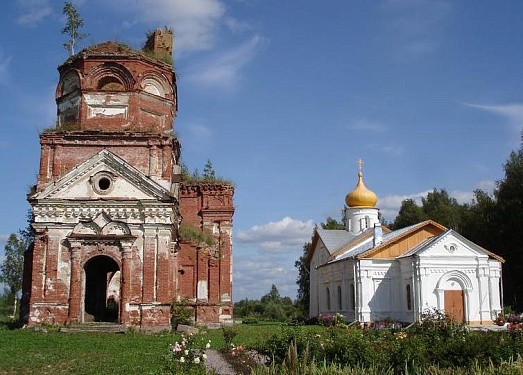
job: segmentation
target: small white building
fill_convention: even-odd
[[[345,229],[339,230],[315,229],[309,259],[310,268],[310,317],[326,314],[342,313],[348,321],[372,322],[387,318],[403,322],[418,322],[422,313],[428,309],[444,311],[456,321],[471,324],[490,324],[502,309],[501,292],[501,265],[504,259],[471,242],[456,232],[430,220],[394,231],[381,226],[376,206],[377,196],[364,186],[360,169],[357,187],[346,196]]]

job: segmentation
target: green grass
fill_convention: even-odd
[[[164,363],[164,358],[168,351],[169,344],[176,342],[176,336],[171,334],[160,335],[92,333],[77,333],[71,334],[52,331],[46,333],[29,330],[0,330],[0,373],[13,373],[22,374],[26,373],[53,374],[113,374],[156,373],[160,371]]]
[[[142,374],[161,373],[169,346],[179,339],[179,335],[174,333],[154,334],[131,333],[123,334],[99,333],[61,333],[55,328],[47,328],[47,332],[38,332],[32,329],[20,329],[8,330],[6,322],[0,322],[0,369],[0,373],[35,374]],[[258,325],[238,325],[238,334],[234,340],[234,344],[252,348],[281,329],[278,324],[260,324]],[[206,331],[197,339],[204,343],[211,339],[212,348],[218,350],[226,347],[221,329]]]

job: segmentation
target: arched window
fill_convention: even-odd
[[[330,295],[330,291],[328,287],[326,289],[326,304],[327,310],[329,310],[330,312],[331,306]]]
[[[337,289],[338,305],[338,310],[342,310],[342,290],[341,286],[338,286]]]
[[[98,81],[97,90],[112,91],[122,91],[124,90],[124,86],[120,80],[113,76],[107,76],[102,78]]]
[[[73,72],[69,72],[63,79],[61,85],[61,93],[60,93],[62,96],[68,94],[77,90],[80,86],[80,82],[77,74]]]
[[[407,306],[407,310],[412,310],[412,303],[411,288],[410,284],[407,284],[406,287],[406,296]]]

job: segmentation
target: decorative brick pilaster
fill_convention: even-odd
[[[71,251],[70,261],[71,273],[70,280],[69,297],[68,301],[69,305],[68,322],[71,323],[79,323],[81,320],[81,287],[82,283],[81,278],[81,243],[76,241],[71,243]]]
[[[128,308],[129,308],[131,293],[130,287],[131,283],[131,272],[132,250],[132,243],[122,241],[121,246],[122,261],[121,264],[121,275],[120,298],[120,320],[121,324],[126,325],[129,323]]]

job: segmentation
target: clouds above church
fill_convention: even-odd
[[[488,112],[502,117],[506,119],[508,123],[515,131],[520,132],[523,127],[523,103],[518,103],[502,104],[492,105],[478,104],[466,103],[464,104],[472,108]]]
[[[16,0],[16,4],[19,10],[19,14],[16,20],[18,24],[29,26],[33,26],[41,21],[48,16],[51,15],[53,10],[50,4],[49,0]]]
[[[224,3],[218,0],[145,0],[131,4],[125,0],[98,0],[108,7],[112,8],[115,12],[123,13],[127,16],[126,27],[133,27],[137,24],[148,25],[165,25],[173,29],[175,38],[174,49],[177,61],[182,62],[190,56],[192,61],[187,66],[187,72],[184,64],[180,63],[178,71],[182,80],[187,79],[190,83],[206,88],[234,89],[242,78],[242,71],[245,67],[261,49],[265,40],[247,20],[237,18],[231,15]]]
[[[253,58],[258,52],[264,43],[264,39],[260,35],[255,35],[239,45],[233,46],[225,51],[216,53],[212,56],[194,65],[188,72],[188,79],[192,82],[205,87],[214,87],[223,90],[224,86],[230,89],[236,86],[241,78],[241,71]]]
[[[126,0],[100,0],[107,7],[111,7],[117,11],[127,14],[126,25],[131,26],[137,23],[148,25],[165,25],[173,28],[175,36],[175,49],[178,53],[190,51],[206,50],[213,48],[219,37],[220,28],[223,24],[226,11],[224,3],[218,0],[145,0],[131,3]]]
[[[313,220],[302,221],[289,217],[285,217],[278,221],[253,226],[249,229],[245,231],[240,231],[237,236],[237,241],[244,244],[249,244],[257,246],[263,250],[271,252],[280,252],[285,251],[291,248],[296,248],[300,250],[304,243],[310,240],[314,226]]]
[[[396,58],[401,61],[410,61],[435,54],[442,44],[444,44],[445,28],[453,16],[453,4],[448,1],[412,0],[388,0],[383,3],[382,10],[384,16],[387,20],[385,28],[386,32],[383,36],[396,51]]]

